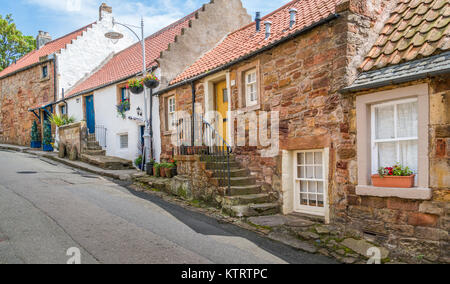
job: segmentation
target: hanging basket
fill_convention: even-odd
[[[136,94],[140,94],[144,91],[144,87],[142,86],[140,87],[130,87],[129,89],[131,93]]]
[[[154,89],[158,87],[159,85],[159,81],[155,80],[147,80],[145,81],[144,82],[144,83],[147,88]]]

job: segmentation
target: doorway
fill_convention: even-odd
[[[93,95],[91,95],[85,97],[85,105],[86,121],[89,133],[90,134],[94,134],[95,132],[95,114],[94,103],[94,99]]]
[[[228,117],[229,103],[229,94],[226,81],[225,80],[215,84],[214,91],[215,89],[215,110],[221,115],[222,123],[218,122],[217,129],[219,133],[226,142],[227,140]]]

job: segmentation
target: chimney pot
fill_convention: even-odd
[[[296,19],[297,11],[298,13],[297,9],[293,8],[289,10],[290,16],[290,28],[294,28],[293,27],[296,23],[297,20]]]
[[[39,30],[38,36],[36,38],[36,45],[37,49],[39,49],[43,47],[46,44],[51,41],[52,41],[52,38],[48,32],[40,31]]]
[[[102,3],[100,7],[99,8],[99,19],[101,22],[102,18],[103,20],[104,14],[112,14],[112,7],[108,6],[106,3]]]
[[[266,21],[264,22],[266,31],[265,32],[265,37],[266,39],[270,37],[271,35],[271,28],[272,22],[268,21]]]
[[[260,12],[256,12],[255,23],[256,21],[256,31],[259,32],[260,30],[261,21],[261,17]]]

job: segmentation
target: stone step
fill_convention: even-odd
[[[261,193],[261,186],[259,185],[249,185],[245,186],[231,186],[230,191],[231,192],[227,192],[226,196],[236,196],[253,194],[257,194]]]
[[[228,165],[228,163],[224,162],[207,162],[206,164],[206,168],[210,170],[219,169],[223,169],[221,168],[227,169]],[[240,166],[239,163],[235,162],[230,162],[229,165],[230,169],[239,169]]]
[[[223,206],[230,206],[228,207],[240,205],[259,204],[269,203],[271,202],[271,198],[269,194],[248,194],[250,195],[229,196],[225,196],[223,200]]]
[[[100,151],[104,149],[100,146],[87,146],[89,147],[85,148],[85,150],[94,151]]]
[[[121,170],[132,169],[134,168],[131,161],[115,157],[105,156],[93,156],[85,154],[81,154],[81,161],[104,169],[113,170]]]
[[[200,159],[200,161],[205,162],[215,162],[220,161],[218,162],[223,162],[227,161],[227,157],[225,156],[202,156]],[[234,162],[236,161],[234,156],[230,156],[230,162]]]
[[[255,177],[247,176],[245,177],[232,177],[230,178],[231,186],[240,186],[255,185],[256,183],[256,179]],[[221,177],[215,177],[214,179],[216,180],[216,184],[218,184],[221,186],[227,186],[228,184],[228,180],[227,176],[228,174],[225,170],[225,172],[221,174],[225,174],[225,178]],[[220,172],[219,175],[221,175]]]
[[[87,146],[87,147],[91,148],[89,147],[100,147],[100,143],[99,145],[98,141],[92,142],[93,141],[88,141]]]
[[[248,170],[244,169],[237,168],[239,169],[234,169],[230,171],[230,176],[233,177],[246,177],[250,175],[250,172]],[[213,175],[213,177],[220,177],[221,175],[221,173],[219,172],[214,172]]]
[[[86,149],[84,152],[84,154],[91,156],[105,156],[106,154],[106,150],[94,150]]]
[[[227,214],[233,217],[247,217],[262,216],[273,215],[279,213],[279,205],[276,203],[266,203],[262,204],[241,205],[231,206],[224,206],[222,209],[223,213]]]

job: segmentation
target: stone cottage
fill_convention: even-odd
[[[375,38],[393,5],[390,1],[340,1],[304,0],[291,2],[262,18],[258,13],[254,22],[231,33],[218,45],[173,80],[169,86],[158,93],[162,101],[161,108],[163,158],[171,158],[175,152],[181,164],[181,172],[190,175],[189,168],[182,165],[186,153],[213,152],[218,149],[204,150],[205,141],[197,142],[202,130],[214,128],[213,133],[205,136],[221,137],[232,151],[228,194],[239,196],[223,202],[234,205],[227,209],[231,214],[242,216],[260,213],[267,214],[280,211],[285,214],[296,212],[318,216],[327,222],[334,222],[334,210],[346,206],[345,187],[356,180],[356,164],[348,164],[348,159],[356,157],[355,138],[351,133],[351,106],[339,90],[347,86],[356,78],[355,57],[359,57],[361,62],[368,48],[367,38]],[[190,135],[191,141],[185,141],[176,147],[174,141]],[[267,133],[275,139],[269,145],[262,140]],[[213,164],[207,166],[223,168],[225,166]],[[176,110],[178,115],[186,117],[173,117]],[[208,118],[211,111],[216,113]],[[355,173],[349,174],[350,167]],[[188,120],[194,114],[195,119]],[[264,122],[265,114],[268,121]]]
[[[355,137],[357,144],[347,148],[354,152],[343,161],[340,168],[345,178],[352,165],[357,165],[357,180],[352,180],[344,185],[345,204],[336,208],[334,219],[348,230],[354,230],[384,245],[397,254],[414,261],[421,259],[434,262],[450,263],[450,245],[449,240],[450,214],[450,2],[443,0],[419,1],[401,0],[398,4],[380,33],[378,38],[360,68],[361,74],[351,86],[343,90],[351,105],[349,134]],[[406,189],[373,187],[370,175],[376,173],[379,167],[391,166],[398,162],[410,167],[416,175],[415,187]]]
[[[37,49],[24,56],[16,62],[0,72],[0,142],[22,145],[29,145],[31,127],[34,120],[41,121],[48,118],[54,111],[52,103],[64,97],[64,91],[72,87],[81,79],[95,68],[112,53],[119,51],[129,46],[133,41],[131,37],[126,37],[120,44],[114,45],[103,36],[112,27],[112,8],[103,3],[99,9],[99,20],[60,38],[53,40],[49,34],[41,31],[37,37]],[[65,114],[67,110],[65,105],[61,105],[61,109]]]
[[[136,95],[129,93],[126,87],[128,80],[142,76],[142,44],[138,43],[107,59],[95,70],[67,92],[67,96],[55,103],[68,105],[68,114],[74,116],[79,120],[86,120],[91,133],[96,135],[103,149],[107,155],[132,160],[142,154],[143,136],[145,132],[145,104],[150,105],[150,100],[144,101],[143,93]],[[240,0],[215,0],[146,38],[146,65],[149,72],[154,72],[157,77],[162,79],[160,87],[165,86],[205,52],[215,46],[228,33],[250,22],[251,18],[243,7]],[[155,158],[158,162],[161,150],[159,111],[159,99],[154,96],[152,114],[153,142],[153,153]],[[130,105],[123,116],[117,113],[117,106],[125,100],[129,100]],[[91,100],[92,107],[88,108],[87,100]]]

